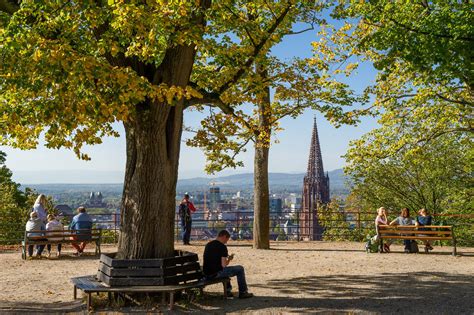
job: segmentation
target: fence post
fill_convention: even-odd
[[[357,215],[357,224],[359,232],[359,235],[361,235],[361,225],[360,214],[360,210],[358,210]]]

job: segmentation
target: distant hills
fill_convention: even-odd
[[[203,190],[210,186],[211,183],[215,183],[215,185],[220,187],[225,190],[228,189],[232,190],[236,189],[247,190],[253,189],[253,173],[247,173],[241,174],[211,178],[198,177],[198,178],[185,179],[179,180],[177,190],[182,191],[188,190],[190,191]],[[304,173],[293,174],[283,173],[269,173],[269,179],[270,189],[273,191],[279,191],[284,190],[293,192],[301,192],[303,183]],[[332,171],[328,172],[330,180],[330,189],[333,194],[347,194],[348,190],[345,186],[345,182],[346,180],[342,169],[337,169]]]
[[[222,191],[253,190],[253,173],[240,174],[210,178],[202,177],[178,180],[177,189],[178,192],[189,191],[202,191],[207,190],[212,183],[220,187]],[[123,189],[123,184],[61,184],[24,184],[23,186],[33,188],[40,192],[53,195],[66,192],[66,193],[100,191],[107,195],[114,195],[121,194]],[[293,174],[283,173],[269,173],[270,188],[272,192],[279,192],[284,191],[301,193],[304,173]],[[345,177],[341,168],[329,172],[331,195],[348,195],[348,190],[345,186]]]

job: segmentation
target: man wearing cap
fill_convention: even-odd
[[[191,214],[195,212],[197,210],[196,209],[191,201],[189,201],[189,195],[185,194],[183,199],[179,207],[179,214],[181,221],[182,232],[182,236],[183,244],[186,245],[190,245],[190,241],[192,222]]]

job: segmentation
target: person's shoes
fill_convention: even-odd
[[[243,292],[239,293],[239,298],[241,299],[250,298],[254,296],[252,293],[246,292]]]
[[[61,253],[59,252],[57,252],[56,256],[59,258],[61,255]]]
[[[433,247],[430,245],[427,246],[428,250],[433,250]]]
[[[234,294],[231,292],[227,292],[226,297],[228,299],[233,299],[234,298]]]
[[[409,249],[405,249],[404,252],[406,253],[410,253],[410,250]]]
[[[77,252],[73,253],[73,255],[74,256],[78,257],[82,255],[82,253],[80,252]]]
[[[384,243],[383,248],[386,253],[389,253],[390,252],[390,248],[386,243],[385,245]]]

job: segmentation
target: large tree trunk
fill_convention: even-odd
[[[118,252],[118,256],[123,259],[154,258],[169,257],[173,255],[174,247],[174,222],[176,203],[175,199],[179,157],[183,118],[183,102],[179,101],[173,107],[166,103],[149,100],[137,106],[137,113],[131,120],[125,123],[127,158],[121,214],[122,214],[122,224]],[[190,46],[179,46],[168,51],[162,64],[156,71],[153,78],[155,85],[163,82],[169,85],[185,87],[188,83],[194,60],[195,48]]]
[[[135,115],[125,123],[127,159],[121,210],[122,224],[118,250],[118,258],[127,259],[157,258],[170,257],[174,252],[174,223],[176,204],[176,186],[178,175],[178,167],[183,120],[183,100],[176,101],[173,105],[155,100],[147,100],[137,106]],[[164,83],[168,86],[186,87],[188,85],[196,53],[195,44],[186,46],[173,46],[168,49],[160,66],[156,68],[151,64],[144,64],[136,60],[128,60],[127,64],[131,67],[140,75],[145,77],[151,82],[156,85]],[[196,27],[204,26],[206,22],[202,11],[191,19]],[[203,0],[198,2],[202,9],[209,9],[212,0]]]
[[[268,169],[269,149],[271,137],[271,115],[270,90],[267,86],[263,91],[258,103],[259,117],[259,132],[256,137],[255,146],[254,169],[254,217],[253,240],[253,247],[257,249],[270,249],[269,236],[269,192]],[[258,71],[263,80],[267,75],[265,70],[259,67]]]

